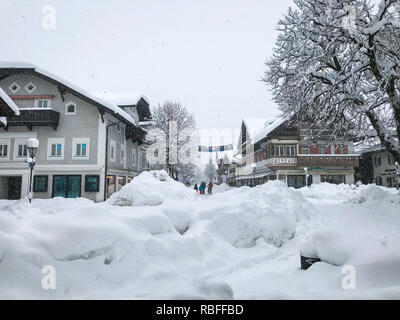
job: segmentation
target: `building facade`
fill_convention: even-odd
[[[29,184],[29,170],[25,160],[27,156],[26,139],[37,138],[40,144],[37,152],[33,183],[33,197],[38,198],[65,197],[69,198],[84,197],[97,201],[102,201],[118,190],[146,167],[143,146],[145,131],[140,127],[138,111],[133,103],[129,108],[124,109],[113,103],[88,93],[74,85],[34,65],[23,63],[0,63],[0,86],[20,109],[20,116],[8,117],[6,126],[0,127],[0,146],[7,146],[8,152],[0,156],[0,199],[18,199],[27,195]],[[141,99],[140,104],[149,106],[146,100]]]
[[[393,157],[382,145],[377,145],[372,147],[365,149],[361,152],[360,162],[360,166],[357,170],[357,179],[361,180],[364,184],[375,183],[376,185],[388,187],[390,188],[395,187],[399,188],[399,177],[398,175],[399,167],[396,163]]]
[[[317,183],[326,182],[338,184],[343,183],[350,184],[354,183],[354,168],[358,166],[359,155],[354,152],[354,146],[352,141],[343,141],[329,142],[328,134],[321,136],[320,140],[313,142],[307,141],[307,129],[292,125],[283,119],[279,118],[274,120],[266,119],[262,128],[250,128],[251,121],[242,121],[241,150],[242,161],[238,169],[237,186],[247,185],[251,186],[264,183],[269,180],[281,180],[291,187],[298,188]]]

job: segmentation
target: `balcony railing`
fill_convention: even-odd
[[[273,157],[275,158],[270,158],[265,161],[265,165],[268,167],[272,167],[276,166],[281,167],[289,167],[296,166],[297,164],[297,158],[293,157]]]
[[[7,120],[7,126],[26,126],[30,131],[35,126],[49,126],[56,130],[59,124],[60,113],[51,109],[20,109],[20,115],[16,116],[8,117]]]
[[[330,155],[298,155],[298,167],[307,167],[309,168],[316,167],[328,168],[337,167],[354,168],[359,166],[359,155],[335,154]]]

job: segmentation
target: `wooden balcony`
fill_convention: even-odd
[[[295,157],[271,157],[273,158],[268,158],[265,162],[265,166],[273,170],[275,169],[288,168],[295,168],[297,165],[297,158]]]
[[[297,165],[300,167],[316,168],[314,167],[322,168],[334,168],[338,167],[343,168],[353,168],[359,166],[359,156],[357,155],[335,154],[333,155],[298,155],[297,160],[298,158]]]
[[[7,117],[7,127],[14,126],[26,126],[30,131],[35,126],[49,126],[56,130],[59,124],[60,113],[51,109],[20,109],[20,114],[21,115],[17,116]]]

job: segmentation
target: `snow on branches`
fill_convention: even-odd
[[[310,138],[317,139],[322,127],[332,131],[332,138],[337,139],[348,136],[354,137],[360,140],[378,139],[398,162],[400,159],[400,0],[381,0],[378,8],[374,8],[367,0],[294,0],[297,9],[290,8],[287,14],[279,21],[278,28],[279,33],[273,55],[267,62],[264,80],[272,89],[275,100],[286,117],[310,124]]]

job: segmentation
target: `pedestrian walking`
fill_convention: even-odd
[[[211,181],[210,182],[208,185],[208,194],[212,195],[210,194],[212,194],[213,185]]]

